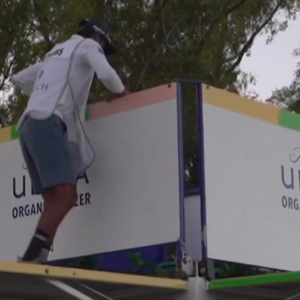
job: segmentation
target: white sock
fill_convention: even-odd
[[[49,253],[50,251],[47,249],[43,248],[40,254],[38,259],[39,263],[46,263],[48,259]]]

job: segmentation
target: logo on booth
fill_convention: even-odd
[[[281,204],[283,208],[296,211],[300,211],[300,147],[295,147],[289,156],[289,163],[281,166],[281,184],[285,190],[284,194],[281,199]]]
[[[11,210],[11,215],[13,219],[28,217],[34,215],[41,214],[43,210],[44,206],[41,196],[35,196],[33,190],[30,178],[28,174],[27,166],[25,162],[23,162],[20,169],[19,174],[12,178],[12,194],[14,199],[18,200]],[[77,177],[78,189],[77,207],[85,206],[91,204],[91,199],[90,186],[90,181],[87,173],[83,173]]]

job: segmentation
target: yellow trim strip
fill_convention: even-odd
[[[4,127],[6,128],[1,128],[0,131],[0,143],[6,142],[11,140],[11,127]]]
[[[71,268],[64,268],[48,266],[26,264],[20,263],[0,262],[0,272],[12,273],[21,274],[51,277],[66,279],[94,281],[116,284],[125,284],[139,286],[143,286],[161,288],[171,289],[176,290],[186,290],[186,282],[182,280],[150,277],[133,275],[112,273],[96,271],[83,270]]]
[[[203,101],[208,104],[215,106],[234,112],[241,114],[273,124],[278,125],[279,123],[279,116],[280,110],[273,106],[255,101],[224,90],[219,89],[203,84],[202,85],[202,89]]]

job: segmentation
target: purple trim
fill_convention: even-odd
[[[119,272],[123,273],[136,271],[138,266],[130,260],[129,255],[131,253],[139,253],[142,259],[145,263],[154,262],[157,264],[164,263],[167,261],[167,247],[172,244],[160,244],[162,245],[157,245],[130,249],[92,255],[90,256],[65,259],[61,260],[51,261],[49,265],[59,266],[70,267],[74,266],[75,261],[79,260],[83,260],[87,259],[92,260],[100,259],[94,267],[103,271],[114,272]]]
[[[177,92],[177,98],[182,101],[182,97],[181,88],[182,83],[191,84],[196,85],[196,101],[197,111],[198,139],[199,159],[198,163],[199,181],[198,188],[196,189],[185,191],[184,194],[185,197],[196,195],[200,195],[201,219],[200,229],[202,234],[202,259],[205,260],[207,259],[207,255],[206,240],[203,239],[204,234],[203,234],[206,227],[206,215],[205,182],[204,157],[204,142],[203,119],[203,115],[202,92],[202,83],[198,80],[191,80],[181,79],[177,81],[177,87],[181,86],[180,87]],[[184,176],[184,172],[182,175]]]
[[[179,239],[177,245],[177,264],[180,268],[182,260],[183,255],[182,251],[185,243],[185,226],[184,203],[184,145],[183,140],[184,142],[183,135],[183,112],[182,103],[183,105],[182,96],[181,83],[177,81],[176,86],[177,110],[177,119],[178,129],[177,127],[178,135],[178,164],[179,168],[178,172],[179,176],[179,188],[180,210],[179,214],[180,222],[180,234]]]
[[[180,208],[180,236],[181,242],[185,242],[185,225],[184,218],[185,220],[184,211],[184,145],[183,140],[184,142],[183,135],[183,119],[182,96],[181,83],[177,82],[177,109],[178,131],[178,158],[179,162],[178,164],[179,168],[178,173],[179,171],[179,186]]]
[[[195,188],[197,189],[193,189],[185,191],[184,196],[187,197],[198,195],[200,195],[200,188]]]
[[[203,233],[206,227],[206,216],[205,193],[205,187],[204,164],[204,149],[203,145],[204,141],[203,130],[203,118],[202,95],[202,85],[200,81],[196,80],[181,80],[181,79],[177,81],[177,98],[181,103],[181,107],[178,108],[178,112],[181,111],[183,116],[182,101],[182,84],[193,84],[196,88],[196,99],[198,131],[198,149],[199,153],[198,168],[198,175],[199,179],[198,188],[192,190],[184,191],[184,197],[187,197],[195,195],[200,195],[201,219],[201,223],[199,224],[202,238],[201,240],[202,246],[202,259],[206,261],[207,257],[206,240],[203,239]],[[184,167],[182,170],[183,183],[184,185]],[[182,153],[184,153],[184,148],[182,148]],[[181,139],[184,140],[182,133]],[[183,125],[183,120],[181,120],[181,121]]]
[[[197,82],[197,103],[198,125],[198,130],[199,152],[199,181],[200,200],[201,214],[201,221],[202,243],[202,260],[206,260],[207,258],[206,236],[204,230],[206,230],[206,202],[205,179],[205,168],[204,145],[204,131],[203,122],[204,124],[203,115],[203,107],[202,90],[202,86],[201,82]]]

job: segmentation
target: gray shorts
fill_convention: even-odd
[[[66,127],[62,120],[57,115],[53,115],[46,120],[38,120],[28,117],[25,120],[20,129],[20,142],[22,151],[29,175],[31,179],[34,194],[40,194],[46,189],[64,184],[77,184],[73,158],[71,148],[71,143],[68,141]]]

